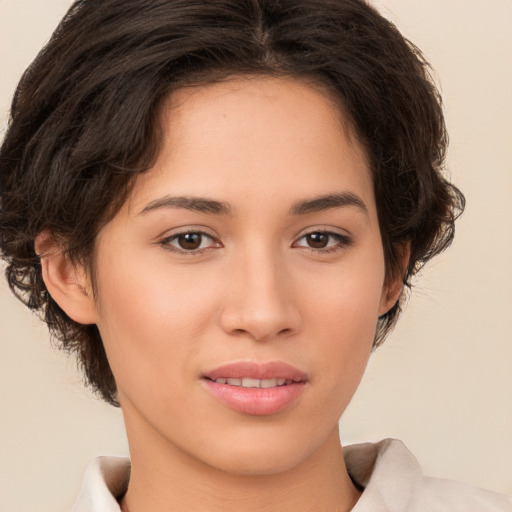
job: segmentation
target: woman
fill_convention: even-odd
[[[12,108],[13,119],[1,152],[2,246],[11,287],[31,308],[40,309],[64,348],[77,352],[89,383],[107,401],[122,408],[130,445],[131,474],[127,461],[104,459],[93,462],[74,510],[228,510],[232,509],[357,510],[443,510],[508,510],[511,502],[504,496],[423,478],[408,451],[395,442],[341,449],[337,423],[360,381],[372,347],[381,343],[398,318],[404,287],[424,263],[451,243],[454,220],[463,208],[462,194],[441,175],[446,139],[441,107],[421,54],[375,11],[360,1],[270,2],[111,1],[77,2],[21,83]]]

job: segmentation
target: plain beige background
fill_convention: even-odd
[[[427,474],[461,480],[512,494],[512,64],[512,0],[379,0],[374,3],[399,26],[403,33],[421,47],[436,69],[445,99],[451,142],[448,166],[452,177],[467,195],[468,209],[459,223],[455,246],[425,269],[398,328],[383,348],[374,354],[363,382],[342,421],[342,438],[346,443],[398,436],[414,451]],[[83,390],[72,360],[50,348],[47,331],[25,308],[11,297],[3,280],[0,286],[0,512],[47,512],[66,509],[76,494],[86,462],[98,454],[128,454],[120,412],[99,402]],[[19,76],[49,36],[69,4],[69,0],[0,0],[0,120],[2,132],[6,125],[10,100]]]

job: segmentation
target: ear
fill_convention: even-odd
[[[387,277],[383,287],[379,311],[379,316],[386,314],[396,303],[399,299],[402,293],[404,285],[404,279],[410,258],[410,241],[396,246],[397,253],[399,258],[400,266],[400,271],[394,275]]]
[[[35,238],[35,249],[40,258],[42,271],[42,276],[48,291],[54,300],[71,319],[82,324],[91,324],[96,323],[96,307],[89,278],[83,266],[72,262],[60,243],[56,239],[54,235],[48,231],[44,231]]]

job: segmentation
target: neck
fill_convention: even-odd
[[[326,441],[309,457],[292,468],[271,474],[244,475],[229,473],[207,465],[172,446],[158,447],[152,443],[145,442],[141,450],[135,434],[128,429],[132,462],[132,470],[128,490],[121,503],[123,512],[163,512],[187,510],[205,510],[205,503],[209,512],[261,512],[265,511],[294,512],[317,510],[342,512],[351,510],[361,494],[354,486],[347,472],[337,429],[333,430]]]

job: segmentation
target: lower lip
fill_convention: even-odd
[[[225,384],[220,384],[208,379],[202,379],[206,387],[211,394],[230,409],[246,414],[262,416],[275,414],[289,407],[301,396],[304,391],[306,383],[300,382],[269,388],[247,388]]]

